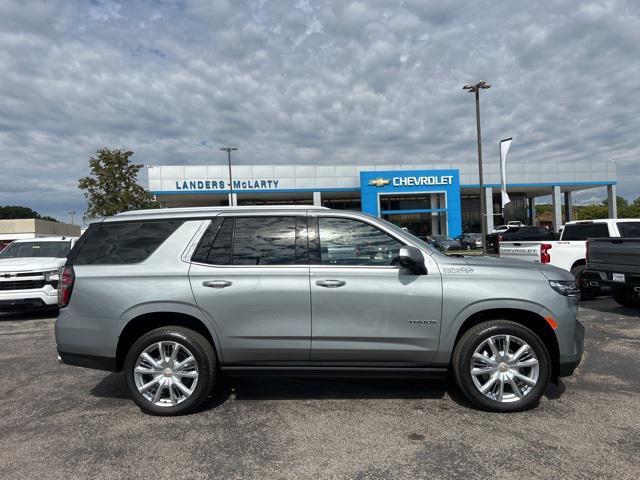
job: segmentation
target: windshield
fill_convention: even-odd
[[[35,241],[33,242],[15,242],[11,244],[4,250],[0,253],[0,259],[15,258],[40,257],[48,257],[63,258],[67,256],[70,250],[71,241],[55,241],[39,242]]]

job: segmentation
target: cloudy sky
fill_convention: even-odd
[[[403,0],[357,1],[276,0],[168,1],[1,1],[0,9],[0,204],[22,204],[66,220],[69,209],[83,212],[86,206],[76,180],[88,172],[88,158],[101,146],[133,149],[136,162],[155,165],[210,164],[226,160],[218,145],[239,144],[237,163],[296,163],[476,161],[473,97],[460,89],[464,83],[485,79],[494,86],[482,96],[483,138],[487,155],[496,152],[499,138],[515,136],[510,156],[537,162],[553,162],[569,158],[612,159],[618,163],[619,193],[631,199],[640,195],[640,3],[636,1],[449,1]],[[603,192],[593,191],[577,197],[582,203]]]

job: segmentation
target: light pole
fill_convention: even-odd
[[[71,220],[71,224],[74,225],[74,215],[78,212],[74,211],[69,211],[68,213],[70,214]]]
[[[481,213],[482,239],[482,253],[487,254],[486,246],[487,228],[486,193],[484,188],[483,175],[481,136],[480,115],[479,92],[482,89],[487,89],[492,86],[483,81],[481,81],[476,84],[470,85],[468,84],[463,86],[463,89],[475,94],[476,113],[477,133],[478,162],[479,168],[479,181],[480,191]]]
[[[228,158],[229,180],[229,206],[233,206],[233,182],[232,178],[231,159],[231,151],[235,151],[239,149],[236,147],[230,147],[220,147],[220,151],[226,151],[228,154]]]

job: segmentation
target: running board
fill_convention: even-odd
[[[223,366],[219,368],[223,374],[230,376],[274,376],[297,377],[316,377],[351,378],[358,377],[381,378],[436,378],[440,379],[446,377],[447,367],[318,367],[304,366],[300,367],[286,366]]]

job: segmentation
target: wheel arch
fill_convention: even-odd
[[[116,367],[117,371],[122,371],[126,355],[133,343],[144,334],[157,328],[173,325],[188,328],[197,332],[206,338],[210,342],[219,363],[222,359],[216,334],[211,327],[206,324],[204,320],[188,313],[172,311],[162,310],[157,311],[142,313],[130,319],[126,324],[119,335],[116,350]]]
[[[578,259],[580,260],[576,260],[571,266],[570,271],[571,271],[577,267],[580,266],[586,266],[586,259]]]
[[[454,348],[462,336],[466,332],[473,327],[481,323],[492,320],[508,320],[519,324],[531,330],[540,338],[547,348],[551,359],[552,367],[552,379],[557,379],[559,371],[559,345],[554,331],[544,317],[532,311],[518,308],[492,308],[476,312],[466,318],[458,330],[454,343]]]

